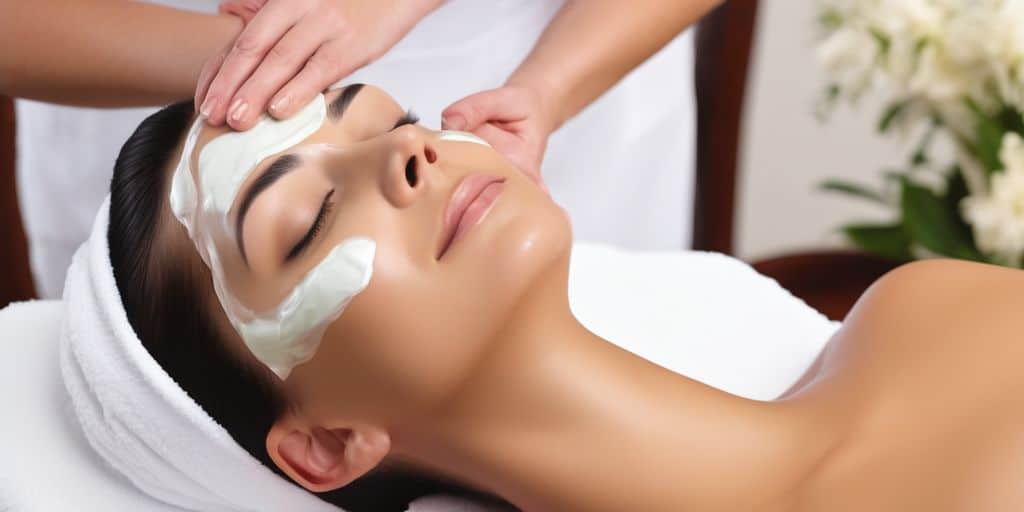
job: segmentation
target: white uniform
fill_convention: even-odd
[[[569,211],[576,239],[609,243],[634,248],[683,248],[690,244],[695,134],[692,31],[687,31],[551,136],[542,172],[554,198]],[[86,238],[95,213],[108,190],[113,164],[121,145],[152,108],[106,110],[66,107],[21,100],[17,101],[19,198],[29,240],[31,261],[39,295],[46,298],[60,297],[65,272],[74,250]],[[343,81],[376,84],[419,114],[426,126],[438,128],[442,109],[466,95],[500,86],[527,54],[562,2],[555,0],[450,0],[423,20],[387,55]],[[213,12],[218,2],[202,0],[160,2],[178,7]]]

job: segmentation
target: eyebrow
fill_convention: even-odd
[[[261,173],[254,182],[243,195],[240,205],[235,227],[236,243],[244,263],[248,266],[248,261],[244,243],[242,239],[242,232],[246,215],[257,196],[267,189],[281,178],[301,165],[301,160],[296,154],[286,154],[278,157],[268,166]],[[328,119],[335,124],[340,121],[345,112],[356,96],[363,88],[365,84],[353,84],[344,88],[331,102],[328,106]]]
[[[338,122],[355,97],[363,88],[365,84],[351,84],[343,89],[328,106],[328,118],[333,122]]]
[[[256,197],[284,176],[301,165],[301,158],[294,154],[286,154],[277,158],[261,173],[253,184],[245,193],[240,204],[236,224],[236,242],[244,263],[248,264],[247,256],[242,238],[242,231],[247,213]]]

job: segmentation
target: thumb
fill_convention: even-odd
[[[447,129],[470,131],[489,121],[501,121],[508,122],[521,120],[525,118],[525,113],[518,112],[513,96],[507,88],[498,88],[470,95],[452,104],[442,112],[442,128]]]

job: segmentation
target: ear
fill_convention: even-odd
[[[279,468],[295,481],[310,491],[323,492],[343,487],[362,476],[378,465],[390,451],[390,437],[386,431],[372,426],[357,426],[329,429],[318,426],[311,427],[300,425],[296,418],[287,415],[274,423],[267,435],[266,447],[271,458]]]

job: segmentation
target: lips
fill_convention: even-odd
[[[455,188],[447,204],[443,220],[442,232],[437,256],[438,260],[445,254],[451,245],[480,220],[500,194],[504,186],[504,178],[481,173],[474,173],[463,178]]]

